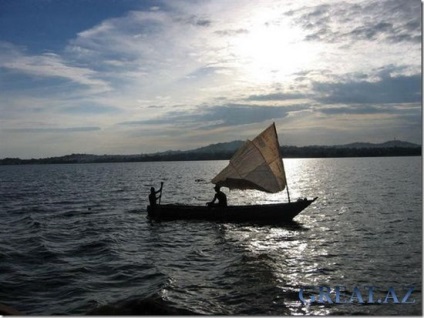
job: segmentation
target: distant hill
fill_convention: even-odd
[[[294,147],[300,149],[317,148],[330,149],[328,148],[349,149],[356,149],[379,148],[421,148],[420,145],[408,142],[396,140],[380,143],[376,143],[358,142],[347,144],[342,145],[326,146],[306,146],[302,147],[292,146],[282,146],[281,149],[289,149]],[[232,141],[228,142],[213,144],[207,146],[186,151],[183,153],[207,153],[234,152],[245,142],[243,141]]]
[[[74,154],[57,157],[34,159],[7,158],[0,160],[0,165],[39,164],[87,163],[120,162],[166,161],[216,160],[228,160],[244,142],[242,141],[233,141],[229,142],[219,143],[185,151],[169,151],[150,154],[120,155],[103,155],[81,154]],[[291,146],[284,146],[280,148],[284,158],[323,158],[346,157],[371,157],[394,156],[422,156],[421,145],[395,140],[376,144],[358,142],[344,145],[328,146],[307,146],[303,147]]]
[[[416,148],[421,146],[413,143],[397,140],[392,140],[394,141],[389,141],[382,143],[370,143],[358,142],[349,144],[341,145],[334,146],[334,147],[341,148],[353,148],[357,149],[364,148],[390,148],[394,147],[407,148]]]
[[[184,152],[199,153],[211,153],[230,152],[234,152],[245,142],[243,141],[238,140],[238,141],[225,142],[221,143],[211,144],[210,145],[195,149],[186,151]]]

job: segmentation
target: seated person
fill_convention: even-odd
[[[225,194],[220,190],[220,186],[216,185],[214,188],[216,192],[214,197],[212,201],[207,203],[208,206],[210,207],[214,206],[219,207],[226,207],[227,205],[227,198]],[[216,200],[218,200],[218,203],[215,203]]]

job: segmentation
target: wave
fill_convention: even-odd
[[[93,309],[86,313],[88,315],[113,315],[117,316],[126,315],[201,315],[201,313],[188,309],[180,307],[165,299],[157,294],[146,298],[139,298],[133,299],[134,297],[109,304]]]

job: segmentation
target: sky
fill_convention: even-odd
[[[422,136],[421,58],[422,54],[422,9],[420,0],[200,0],[0,0],[0,157],[41,158],[75,153],[98,154],[130,154],[151,153],[172,150],[187,150],[215,143],[253,138],[270,124],[275,121],[281,145],[332,145],[356,142],[381,142],[397,139],[421,144]]]

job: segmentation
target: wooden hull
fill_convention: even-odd
[[[213,221],[236,222],[289,222],[318,198],[317,197],[311,200],[303,199],[289,203],[258,205],[249,205],[221,207],[194,206],[178,204],[171,204],[161,205],[153,209],[149,206],[147,208],[149,219],[164,221],[177,220],[204,220]]]

